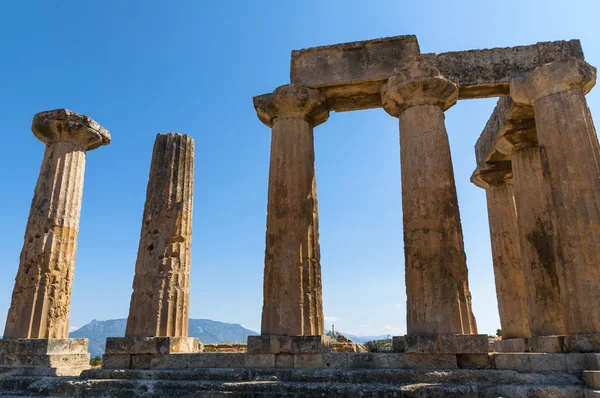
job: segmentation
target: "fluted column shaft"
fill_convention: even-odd
[[[125,337],[188,337],[189,302],[192,226],[194,167],[194,140],[186,135],[170,133],[157,135],[154,147],[145,204],[129,314]]]
[[[483,172],[477,176],[478,184],[486,190],[487,204],[495,282],[500,321],[504,339],[531,337],[525,272],[520,249],[519,230],[511,177],[510,164],[505,168]]]
[[[539,147],[535,146],[516,147],[511,154],[515,199],[517,210],[521,252],[527,284],[528,303],[531,332],[532,336],[561,335],[567,332],[565,326],[564,301],[561,297],[560,282],[564,277],[560,273],[561,268],[557,260],[556,245],[556,236],[554,232],[552,223],[553,211],[546,189],[547,185],[543,174]]]
[[[65,110],[41,112],[35,116],[32,127],[35,134],[47,144],[32,202],[16,279],[4,334],[4,338],[68,338],[71,295],[74,272],[86,157],[86,151],[110,142],[109,133],[87,117]]]
[[[392,76],[382,90],[383,105],[387,112],[400,118],[400,138],[402,182],[402,198],[407,299],[407,313],[408,333],[448,333],[469,334],[476,333],[476,323],[472,312],[464,247],[451,156],[443,112],[456,102],[458,92],[456,85],[441,76],[437,70],[417,65]]]
[[[584,95],[595,85],[596,69],[581,61],[572,59],[547,65],[535,69],[524,79],[511,82],[511,95],[515,101],[533,105],[541,157],[542,169],[546,170],[550,187],[550,195],[556,216],[555,229],[558,241],[558,255],[565,278],[563,287],[564,297],[568,297],[569,332],[574,333],[600,333],[600,308],[597,304],[600,300],[600,269],[597,262],[600,257],[600,153],[590,113]]]
[[[291,85],[278,88],[274,93],[254,98],[259,118],[272,129],[265,259],[264,284],[264,296],[261,335],[323,335],[324,331],[318,224],[318,213],[314,159],[313,127],[325,121],[328,115],[325,99],[319,91]]]

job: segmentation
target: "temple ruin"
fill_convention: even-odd
[[[432,54],[422,53],[415,36],[402,36],[292,51],[290,83],[253,98],[259,120],[272,130],[261,335],[248,337],[247,353],[204,352],[202,343],[187,335],[194,156],[193,138],[180,134],[159,134],[155,141],[126,335],[108,339],[102,369],[88,369],[87,340],[68,338],[69,313],[86,151],[110,143],[110,134],[91,118],[66,110],[42,112],[34,117],[32,131],[47,147],[36,187],[4,337],[0,342],[0,390],[33,392],[38,376],[79,376],[75,379],[55,378],[45,384],[47,394],[61,395],[156,396],[226,392],[237,396],[297,393],[289,396],[342,396],[394,394],[405,384],[404,396],[600,396],[600,365],[600,188],[600,147],[585,96],[596,83],[596,69],[586,63],[578,40],[539,43],[527,46]],[[399,121],[402,199],[407,302],[407,336],[394,336],[394,352],[333,352],[324,329],[314,137],[314,128],[326,122],[331,111],[341,112],[380,107]],[[475,146],[476,163],[471,181],[486,192],[496,292],[504,339],[490,349],[487,335],[479,334],[473,311],[457,194],[444,112],[463,99],[501,97]]]

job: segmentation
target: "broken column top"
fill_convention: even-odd
[[[47,144],[51,144],[57,142],[71,142],[80,144],[87,150],[93,150],[100,146],[109,144],[111,140],[111,136],[108,130],[89,117],[66,109],[58,109],[37,113],[34,117],[32,123],[32,130],[35,136],[43,142]]]
[[[413,34],[365,41],[347,43],[292,51],[291,64],[291,83],[319,89],[325,94],[330,110],[347,111],[381,107],[380,89],[383,83],[392,75],[395,68],[401,68],[419,55],[447,78],[455,80],[459,83],[459,99],[478,98],[507,95],[509,91],[509,82],[544,64],[570,58],[585,59],[579,40],[545,42],[523,46],[450,52],[435,54],[421,54],[417,39]]]

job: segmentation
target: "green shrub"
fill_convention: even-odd
[[[370,341],[363,343],[366,348],[368,352],[391,352],[393,348],[392,345],[392,339],[390,338],[385,338],[387,339]]]
[[[102,364],[102,359],[100,356],[96,356],[90,359],[90,366],[101,366]]]

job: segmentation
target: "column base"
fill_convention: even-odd
[[[323,354],[331,353],[330,337],[323,335],[297,335],[291,336],[277,335],[248,336],[247,361],[251,364],[256,361],[261,361],[274,359],[275,368],[316,368],[322,366],[323,358]]]
[[[563,335],[541,336],[526,338],[517,338],[497,341],[494,343],[495,347],[495,352],[506,353],[531,352],[534,353],[567,353],[571,352],[588,353],[600,353],[600,334],[578,334],[569,336]]]
[[[15,339],[0,339],[0,372],[5,375],[36,376],[79,376],[81,372],[90,368],[90,355],[88,351],[88,339],[79,338],[69,339],[32,339],[19,338]]]
[[[165,363],[170,355],[196,353],[204,351],[204,347],[198,338],[182,337],[125,337],[123,338],[107,338],[105,353],[103,356],[102,365],[103,369],[151,369],[159,367]]]

